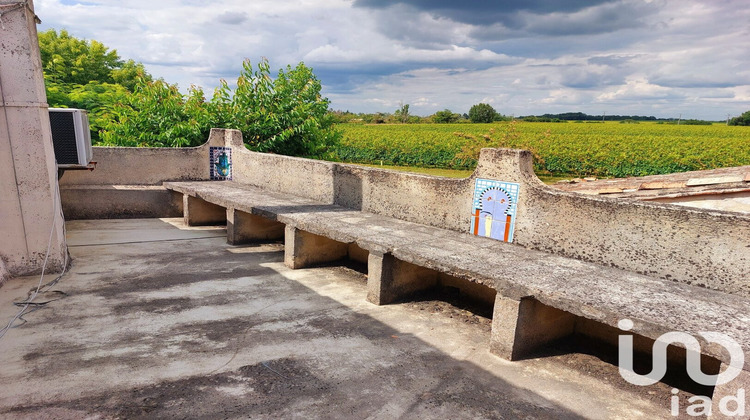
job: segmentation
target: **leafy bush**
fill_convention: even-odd
[[[453,123],[457,122],[461,119],[461,115],[453,112],[448,109],[444,109],[446,110],[436,112],[432,117],[433,122],[438,123]]]
[[[497,118],[498,114],[492,106],[488,104],[484,103],[480,103],[472,106],[469,111],[469,118],[472,123],[489,123],[493,122]]]
[[[301,63],[296,67],[287,66],[286,71],[280,70],[276,78],[271,79],[269,62],[262,60],[255,71],[249,61],[245,61],[235,89],[231,89],[226,81],[222,81],[211,100],[207,102],[201,89],[192,86],[187,95],[182,95],[176,86],[160,81],[142,83],[113,110],[113,120],[101,135],[106,144],[126,146],[145,146],[170,147],[197,146],[205,142],[212,126],[242,130],[245,143],[251,150],[291,155],[326,157],[330,146],[338,140],[339,133],[332,128],[333,117],[327,114],[329,101],[320,95],[321,85],[310,68]]]
[[[324,156],[331,145],[335,143],[339,136],[333,126],[333,118],[327,113],[329,100],[321,96],[321,84],[310,68],[301,63],[294,68],[287,66],[286,71],[280,69],[275,80],[270,77],[270,67],[268,61],[264,59],[258,65],[257,71],[253,69],[249,59],[243,63],[243,69],[237,81],[237,87],[233,92],[224,80],[215,93],[211,103],[212,111],[218,116],[217,126],[241,130],[246,143],[250,149],[265,152],[271,152],[289,155]]]
[[[123,61],[115,51],[94,40],[83,40],[72,36],[65,30],[58,32],[52,29],[39,33],[38,37],[45,80],[47,101],[51,107],[80,108],[88,110],[92,140],[99,142],[99,131],[109,123],[112,107],[128,93],[133,91],[138,80],[152,80],[143,65],[132,60]]]
[[[750,111],[746,111],[746,112],[737,117],[731,119],[728,124],[730,125],[737,126],[750,126]]]
[[[192,87],[186,96],[179,92],[177,85],[171,85],[161,80],[139,83],[135,91],[127,96],[112,109],[112,119],[102,132],[101,137],[104,144],[109,145],[137,147],[174,147],[197,146],[205,141],[216,119],[204,97],[203,91],[199,88]]]

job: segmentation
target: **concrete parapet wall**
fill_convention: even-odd
[[[66,185],[61,188],[62,205],[66,220],[78,220],[112,218],[116,219],[137,218],[181,217],[183,213],[182,197],[159,186],[127,185]]]
[[[463,232],[469,231],[474,186],[477,178],[514,182],[521,184],[514,241],[518,245],[690,284],[703,286],[724,292],[750,297],[750,216],[719,211],[699,210],[661,203],[636,202],[564,192],[544,185],[533,173],[531,154],[527,151],[483,148],[477,169],[471,177],[464,179],[435,177],[328,162],[252,152],[245,149],[238,131],[214,129],[206,145],[188,149],[153,149],[95,148],[94,156],[99,165],[94,172],[65,174],[62,180],[64,208],[69,190],[87,185],[128,184],[157,185],[166,180],[200,180],[209,178],[209,146],[232,147],[233,181],[400,219]],[[155,214],[165,208],[156,206]]]
[[[208,179],[208,169],[205,163],[208,159],[208,151],[207,147],[185,148],[142,148],[120,147],[93,147],[93,160],[98,164],[93,171],[67,170],[60,179],[60,186],[85,185],[158,185],[167,180],[199,180]]]
[[[239,134],[232,131],[215,130],[210,141],[199,147],[181,148],[93,147],[93,159],[97,164],[93,171],[67,170],[59,180],[61,190],[63,211],[67,220],[85,219],[175,217],[182,216],[182,201],[176,202],[172,194],[160,186],[164,181],[185,180],[208,180],[210,175],[208,163],[210,145],[236,144],[237,148],[242,147],[242,140],[232,142],[232,137]]]

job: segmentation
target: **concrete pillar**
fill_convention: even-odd
[[[62,270],[67,250],[64,233],[64,224],[57,185],[57,172],[49,120],[33,5],[32,1],[28,1],[28,6],[18,5],[16,0],[0,0],[0,10],[3,14],[0,29],[0,100],[0,237],[0,258],[4,260],[7,272],[12,276],[40,273],[51,236],[50,254],[47,263],[47,272],[58,272]]]
[[[227,241],[229,244],[236,245],[244,243],[285,238],[285,225],[274,220],[240,211],[229,207],[226,211],[227,229]]]
[[[498,295],[496,297],[493,315],[490,345],[490,352],[509,360],[519,360],[546,344],[574,333],[575,329],[575,316],[571,314],[543,304],[532,298],[524,298],[519,301]]]
[[[438,281],[438,273],[433,270],[415,265],[396,259],[390,254],[381,255],[370,253],[368,259],[368,289],[367,300],[372,303],[378,305],[388,304],[415,293],[436,286]]]
[[[183,204],[184,220],[185,224],[189,226],[212,225],[225,224],[227,215],[224,207],[208,202],[202,199],[185,194],[183,197]]]
[[[285,231],[285,265],[293,269],[303,268],[313,264],[334,261],[342,259],[348,256],[349,245],[345,243],[339,242],[323,236],[313,234],[296,228],[297,227],[287,225]]]

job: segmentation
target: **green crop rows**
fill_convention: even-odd
[[[602,123],[512,123],[479,124],[338,125],[343,132],[343,138],[337,150],[338,157],[343,161],[350,162],[462,169],[474,167],[476,160],[455,158],[469,142],[485,147],[508,147],[529,149],[535,153],[535,170],[539,173],[609,176],[619,177],[648,175],[746,165],[750,165],[750,127],[727,126],[718,124],[708,126],[644,123],[636,124]]]

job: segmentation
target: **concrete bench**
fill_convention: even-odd
[[[375,304],[387,304],[440,284],[469,281],[476,296],[495,299],[490,348],[493,353],[510,360],[521,359],[553,341],[577,333],[610,340],[618,334],[621,319],[631,319],[636,351],[650,352],[653,342],[665,333],[679,331],[693,335],[700,341],[703,355],[714,360],[716,370],[725,368],[731,359],[723,347],[707,342],[698,334],[703,331],[729,331],[732,338],[746,348],[750,347],[750,304],[742,297],[643,275],[449,230],[419,224],[228,181],[165,182],[163,187],[183,195],[184,218],[188,225],[226,223],[229,244],[285,238],[285,265],[295,269],[348,257],[368,263],[368,300]],[[725,386],[715,387],[714,398],[732,394],[740,387],[750,387],[750,360],[746,360],[739,377]]]

